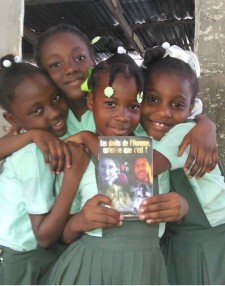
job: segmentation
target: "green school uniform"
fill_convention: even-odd
[[[0,176],[0,199],[1,203],[0,222],[0,284],[38,284],[41,278],[56,259],[58,255],[56,248],[42,249],[37,246],[37,242],[33,232],[29,214],[43,214],[49,212],[54,203],[55,199],[53,192],[53,188],[54,176],[44,162],[43,155],[35,144],[30,144],[5,159],[3,171]]]
[[[171,164],[171,169],[175,169],[171,173],[171,189],[175,191],[187,199],[189,206],[189,213],[182,219],[175,223],[168,223],[166,234],[162,242],[162,248],[165,256],[168,272],[169,284],[225,284],[225,276],[224,272],[225,266],[225,245],[224,241],[225,233],[225,187],[224,178],[217,166],[212,172],[205,175],[200,179],[193,178],[189,179],[182,169],[178,169],[183,167],[188,155],[188,149],[183,156],[176,158],[179,146],[183,138],[186,134],[194,125],[193,123],[180,124],[171,129],[160,141],[157,150],[167,157]]]

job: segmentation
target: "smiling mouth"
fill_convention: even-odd
[[[51,126],[52,130],[53,130],[57,131],[65,128],[65,121],[63,120],[61,120],[56,123],[57,124],[52,125],[52,128]]]
[[[128,132],[129,134],[129,129],[128,128],[116,127],[110,127],[114,134],[117,135],[129,135]]]
[[[80,87],[81,83],[83,83],[84,80],[82,79],[77,79],[75,80],[66,82],[65,85],[71,87]]]
[[[166,128],[166,130],[172,128],[173,126],[160,122],[155,121],[151,120],[150,119],[151,124],[157,129],[161,130],[165,130]]]

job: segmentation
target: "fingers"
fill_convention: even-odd
[[[85,220],[86,227],[88,230],[92,229],[101,228],[105,228],[114,226],[118,226],[122,225],[123,215],[121,214],[117,211],[111,208],[100,205],[101,204],[106,203],[111,206],[111,200],[105,196],[101,195],[97,195],[87,201],[82,210],[83,218],[84,222]]]
[[[188,146],[189,144],[190,146],[190,142],[189,137],[188,135],[187,137],[188,133],[184,138],[181,144],[180,143],[179,149],[178,156],[182,156],[185,150]]]
[[[194,166],[193,164],[195,163],[196,159],[197,150],[197,146],[195,145],[190,145],[190,148],[187,160],[186,161],[184,167],[184,171],[186,172],[190,170],[190,168]],[[199,161],[198,162],[199,164]]]
[[[184,171],[187,172],[189,177],[197,176],[196,177],[196,178],[200,178],[206,174],[206,173],[211,171],[215,168],[217,163],[218,163],[218,156],[217,149],[216,149],[212,151],[210,150],[203,152],[204,151],[200,149],[197,153],[197,149],[193,148],[191,149],[190,150],[189,155],[184,167]]]
[[[188,211],[188,204],[185,198],[174,192],[170,192],[170,193],[154,196],[144,200],[139,210],[139,219],[148,223],[152,223],[167,222],[176,221],[185,215]]]
[[[212,156],[211,167],[210,166],[209,171],[211,171],[215,168],[218,163],[218,149],[217,148],[213,150]]]

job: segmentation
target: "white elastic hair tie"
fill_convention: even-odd
[[[117,49],[117,53],[121,54],[126,53],[126,50],[121,46],[120,45]]]
[[[7,60],[4,60],[2,64],[3,64],[4,68],[5,66],[6,68],[11,66],[12,64],[10,60],[6,59]]]

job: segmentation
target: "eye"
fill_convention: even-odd
[[[146,100],[145,101],[151,104],[154,104],[158,102],[158,98],[155,96],[146,96]]]
[[[58,94],[54,96],[52,100],[54,102],[56,102],[60,100],[61,98],[62,97]]]
[[[61,66],[62,64],[59,62],[55,62],[50,64],[49,63],[49,68],[57,68]]]
[[[32,111],[32,115],[40,115],[42,113],[42,109],[40,108],[33,108]]]
[[[130,110],[135,111],[139,111],[140,109],[140,105],[134,104],[132,105],[130,105],[129,108]]]
[[[86,59],[86,56],[82,55],[78,55],[80,56],[76,56],[73,58],[75,62],[77,62],[82,61]]]
[[[105,104],[109,107],[114,107],[116,105],[114,101],[106,101]]]
[[[172,104],[173,107],[177,109],[183,109],[185,107],[183,103],[176,102]]]

